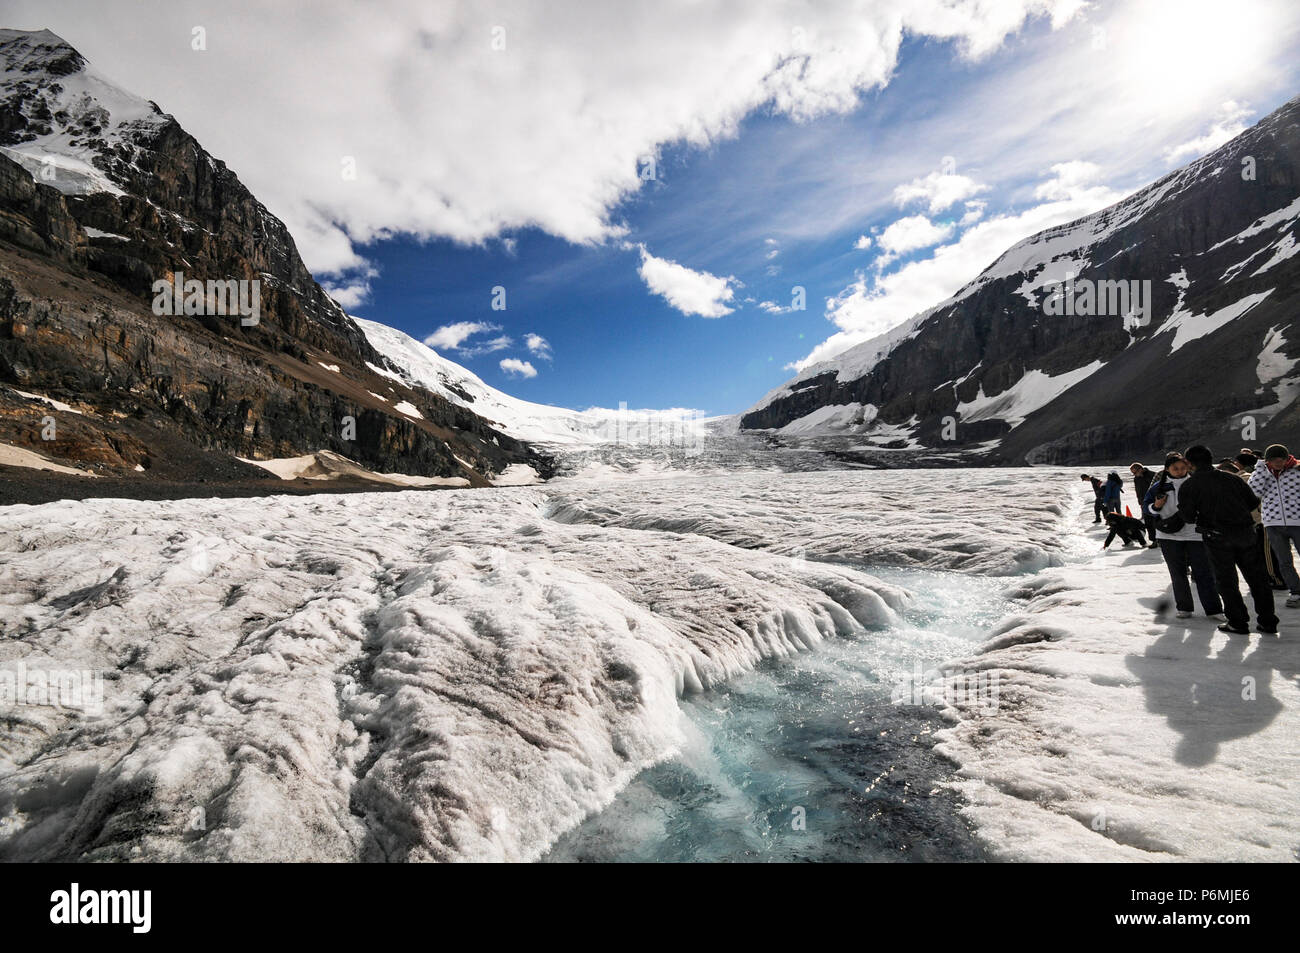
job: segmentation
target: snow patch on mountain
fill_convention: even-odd
[[[1103,367],[1105,362],[1098,360],[1088,365],[1053,376],[1036,369],[1029,370],[1011,386],[997,395],[986,396],[981,386],[976,396],[969,401],[958,404],[956,409],[962,423],[991,419],[1006,420],[1013,428],[1020,425],[1030,415]]]
[[[1250,310],[1270,295],[1275,288],[1245,296],[1232,304],[1208,314],[1197,314],[1179,308],[1157,329],[1156,334],[1173,333],[1173,339],[1170,346],[1171,355],[1188,343],[1212,333]]]
[[[795,420],[778,430],[782,435],[793,436],[817,432],[824,433],[855,432],[870,424],[875,416],[875,408],[869,405],[865,406],[859,403],[851,403],[843,405],[829,405],[821,407],[807,415]]]
[[[1286,343],[1285,328],[1275,325],[1266,336],[1257,363],[1257,375],[1261,385],[1256,392],[1262,395],[1272,386],[1277,399],[1270,405],[1246,413],[1269,416],[1291,405],[1300,395],[1300,374],[1293,374],[1299,359],[1287,357],[1283,352]]]
[[[1300,196],[1287,205],[1259,218],[1249,226],[1238,233],[1211,246],[1206,252],[1207,254],[1227,245],[1234,243],[1238,244],[1273,227],[1282,228],[1300,218]]]
[[[121,88],[88,65],[67,43],[50,31],[0,30],[0,101],[16,104],[16,111],[26,120],[25,139],[0,150],[25,167],[37,182],[51,185],[67,195],[103,191],[118,195],[125,194],[104,169],[108,159],[132,161],[144,142],[171,119],[151,102]]]

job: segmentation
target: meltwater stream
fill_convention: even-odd
[[[1008,608],[1000,594],[1010,580],[947,572],[861,567],[882,579],[906,587],[915,594],[915,604],[900,627],[868,632],[856,639],[828,639],[817,651],[771,662],[716,689],[683,700],[689,741],[680,755],[643,772],[606,808],[560,838],[543,859],[549,861],[784,861],[979,860],[984,855],[958,812],[958,797],[942,786],[954,767],[932,751],[931,735],[945,724],[934,707],[891,703],[891,695],[901,680],[967,654]]]

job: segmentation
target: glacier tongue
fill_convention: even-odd
[[[609,800],[639,769],[670,754],[681,740],[676,695],[714,684],[767,658],[810,649],[826,638],[896,622],[908,593],[859,571],[742,549],[701,536],[559,523],[545,518],[546,496],[522,489],[146,503],[108,500],[9,508],[0,518],[0,670],[105,672],[103,712],[20,701],[7,709],[12,731],[0,765],[0,855],[7,859],[527,859]]]

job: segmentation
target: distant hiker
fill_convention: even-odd
[[[1103,508],[1106,513],[1120,513],[1121,501],[1121,495],[1123,491],[1123,482],[1117,472],[1112,471],[1108,476],[1104,486],[1103,499]]]
[[[1277,636],[1278,625],[1273,596],[1256,539],[1251,511],[1260,504],[1260,498],[1240,478],[1215,470],[1211,451],[1206,447],[1198,445],[1188,448],[1185,457],[1193,472],[1182,487],[1177,500],[1178,515],[1202,535],[1227,619],[1219,629],[1234,634],[1249,634],[1249,616],[1239,588],[1237,573],[1239,569],[1250,591],[1257,618],[1257,631]]]
[[[1150,547],[1155,549],[1158,545],[1155,538],[1154,519],[1141,506],[1152,483],[1156,476],[1155,472],[1147,468],[1143,464],[1136,462],[1131,464],[1129,469],[1134,481],[1135,497],[1142,512],[1147,537],[1150,541]]]
[[[1165,466],[1153,481],[1143,501],[1143,508],[1155,521],[1156,537],[1171,579],[1178,618],[1188,618],[1194,614],[1192,591],[1188,579],[1189,569],[1195,583],[1202,609],[1209,618],[1221,616],[1223,608],[1204,542],[1192,526],[1186,524],[1178,512],[1178,493],[1189,478],[1189,466],[1181,454],[1173,453],[1166,457]]]
[[[1095,495],[1094,506],[1094,524],[1098,524],[1102,522],[1102,516],[1104,512],[1104,502],[1105,484],[1100,479],[1084,473],[1081,477],[1082,481],[1090,482]]]
[[[1292,557],[1292,545],[1300,546],[1300,468],[1295,457],[1281,443],[1268,446],[1264,456],[1264,466],[1257,467],[1249,479],[1249,486],[1260,499],[1263,525],[1277,563],[1277,571],[1288,587],[1290,595],[1286,602],[1288,608],[1300,608],[1300,576],[1297,572]]]
[[[1103,545],[1103,549],[1108,549],[1113,540],[1118,536],[1125,547],[1135,543],[1145,548],[1146,542],[1145,534],[1146,529],[1142,521],[1136,518],[1122,515],[1117,513],[1108,513],[1105,517],[1105,521],[1110,531]]]

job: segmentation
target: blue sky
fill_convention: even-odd
[[[355,313],[394,325],[420,339],[454,321],[481,322],[495,326],[444,352],[503,390],[537,401],[567,406],[694,407],[712,414],[742,411],[792,375],[792,366],[836,329],[827,320],[826,301],[840,295],[862,272],[872,281],[883,254],[879,234],[893,222],[926,207],[898,207],[893,188],[938,170],[949,155],[957,172],[988,185],[974,197],[985,204],[982,218],[1043,205],[1032,193],[1055,163],[1096,162],[1099,173],[1087,181],[1097,194],[1076,212],[1105,205],[1201,153],[1199,149],[1168,158],[1167,151],[1213,127],[1221,112],[1216,107],[1171,138],[1097,149],[1067,121],[1052,135],[1033,125],[1034,149],[1021,155],[1012,130],[977,141],[967,123],[952,124],[950,138],[942,136],[949,117],[994,99],[1005,113],[1009,85],[1052,56],[1051,47],[1079,42],[1039,21],[1011,40],[995,55],[974,63],[957,56],[950,41],[906,39],[889,86],[867,93],[854,111],[802,123],[763,111],[745,119],[735,136],[708,147],[669,146],[656,157],[656,178],[613,209],[612,219],[627,224],[626,242],[644,244],[654,255],[714,276],[734,276],[731,312],[715,319],[683,314],[649,289],[638,274],[639,252],[617,240],[587,247],[555,238],[536,228],[510,231],[513,249],[494,239],[475,246],[400,238],[357,247],[379,272]],[[1300,91],[1300,71],[1288,71],[1289,87],[1264,74],[1228,131],[1254,121]],[[959,203],[926,218],[958,237],[964,206]],[[806,309],[769,314],[758,303],[790,304],[794,285],[806,289]],[[528,361],[538,373],[527,380],[502,370],[498,362],[510,357]],[[895,256],[887,272],[930,257],[933,244]],[[549,360],[530,353],[524,342],[527,334],[540,334],[550,345]],[[475,355],[475,344],[507,336],[510,347]],[[506,288],[506,310],[491,310],[493,287]],[[983,246],[984,264],[1004,251],[1007,243]],[[861,234],[873,238],[866,250],[853,247]],[[956,289],[935,287],[932,304]]]
[[[1300,92],[1300,8],[1291,0],[778,0],[760,5],[736,0],[554,0],[393,0],[379,17],[369,5],[327,0],[308,5],[180,0],[149,6],[130,0],[8,0],[6,26],[53,29],[79,49],[101,73],[168,110],[288,225],[308,266],[351,312],[402,328],[511,394],[565,406],[690,407],[714,414],[742,411],[800,369],[878,334],[950,295],[1020,238],[1098,209],[1213,148]],[[445,330],[465,322],[492,326],[473,336]],[[806,310],[788,310],[795,285],[806,289]],[[496,286],[506,288],[506,310],[490,308]],[[656,159],[652,182],[639,176],[646,155]],[[527,335],[543,337],[546,348],[529,350]]]

